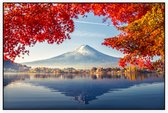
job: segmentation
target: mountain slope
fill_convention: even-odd
[[[22,70],[22,72],[27,71],[31,68],[25,65],[23,65],[16,63],[15,63],[9,60],[4,60],[4,66],[3,64],[4,68],[5,73],[6,72],[17,71],[21,72]]]
[[[90,68],[94,66],[97,67],[104,67],[115,66],[116,68],[119,58],[114,57],[107,55],[104,54],[98,51],[87,45],[83,45],[81,46],[75,50],[71,52],[68,52],[63,54],[49,59],[36,61],[32,62],[23,63],[29,66],[37,67],[38,66],[54,67],[61,68],[71,67],[78,68]]]

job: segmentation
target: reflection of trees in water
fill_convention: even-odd
[[[126,73],[122,75],[91,75],[91,78],[94,79],[125,79],[133,81],[138,80],[142,80],[150,78],[163,78],[164,76],[160,74],[152,73],[145,73],[147,74],[143,73],[144,74],[140,73]]]
[[[65,79],[70,79],[79,78],[83,78],[87,77],[87,75],[77,74],[36,74],[35,73],[34,78],[38,79],[39,78],[44,78],[42,79],[48,78],[52,78]]]
[[[7,75],[6,73],[3,79],[3,85],[4,87],[8,85],[13,82],[18,81],[24,81],[26,79],[30,79],[30,76],[28,74],[20,75],[15,74],[17,75]]]
[[[121,79],[136,80],[142,80],[153,77],[158,78],[163,78],[163,75],[161,75],[154,73],[145,73],[147,74],[141,73],[125,73],[127,74],[119,75],[104,74],[98,75],[100,74],[95,75],[79,74],[58,74],[56,75],[52,74],[54,75],[50,74],[36,74],[32,76],[37,79],[40,78],[44,78],[42,79],[48,78],[52,78],[67,79],[71,79],[80,78],[84,78],[99,79]]]
[[[163,75],[155,73],[127,73],[124,75],[126,79],[135,81],[136,80],[142,80],[150,78],[155,78],[153,77],[158,78],[163,78]]]
[[[91,78],[94,79],[119,79],[123,77],[124,76],[116,75],[91,75]]]
[[[36,74],[32,76],[34,77],[32,78],[45,78],[43,79],[48,78],[59,78],[60,76],[61,75],[56,75],[44,74]]]
[[[52,74],[31,74],[33,75],[25,74],[19,75],[17,74],[13,75],[9,75],[5,74],[4,79],[4,86],[6,86],[12,82],[21,80],[30,79],[50,79],[48,78],[53,79],[67,79],[84,78],[90,78],[95,80],[98,79],[127,79],[132,81],[148,79],[149,78],[164,78],[164,76],[160,74],[152,73],[125,73],[127,74],[119,75],[112,75],[108,74],[110,75],[105,74],[97,75],[99,74],[95,75],[78,74],[56,74],[58,75]]]

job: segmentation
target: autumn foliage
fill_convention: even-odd
[[[105,39],[105,40],[104,44],[111,47],[116,49],[119,50],[125,54],[126,54],[124,58],[120,59],[120,64],[122,67],[126,66],[127,63],[132,63],[130,64],[138,65],[141,67],[145,67],[149,69],[153,69],[158,67],[159,65],[156,66],[156,63],[152,63],[151,60],[154,56],[161,56],[161,59],[158,61],[156,62],[161,62],[162,66],[164,62],[164,21],[164,5],[162,4],[151,4],[152,8],[143,16],[141,18],[130,23],[126,26],[122,27],[119,27],[119,31],[120,29],[122,32],[120,35],[110,38]]]
[[[78,16],[81,15],[85,16],[86,13],[91,12],[98,16],[104,16],[104,21],[107,19],[111,19],[112,23],[122,32],[118,36],[106,38],[103,44],[118,50],[124,53],[125,57],[120,60],[120,64],[123,68],[128,63],[151,69],[155,68],[151,60],[155,56],[161,56],[160,64],[164,65],[164,4],[159,3],[151,4],[134,3],[134,4],[129,3],[117,4],[119,3],[109,4],[103,3],[99,4],[95,4],[87,3],[89,4],[79,3],[75,4],[69,3],[64,4],[46,3],[21,3],[17,4],[13,3],[5,3],[4,6],[4,59],[9,59],[13,61],[17,58],[15,57],[30,53],[25,47],[34,45],[38,42],[42,42],[46,41],[50,44],[56,43],[58,44],[62,43],[66,39],[70,39],[70,35],[74,30],[74,18],[78,19]]]

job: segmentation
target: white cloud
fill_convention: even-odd
[[[75,20],[74,22],[78,23],[87,24],[97,25],[106,26],[112,26],[107,24],[101,23],[90,22],[84,21],[79,21]]]
[[[106,35],[101,33],[97,33],[85,31],[75,31],[75,32],[71,34],[71,36],[84,37],[90,37],[88,38],[92,37],[90,38],[99,37],[106,37]]]

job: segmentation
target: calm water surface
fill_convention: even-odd
[[[138,75],[140,74],[124,75],[95,75],[89,76],[91,75],[61,75],[39,74],[4,74],[4,109],[164,109],[164,76],[160,75],[152,74],[144,74]]]

